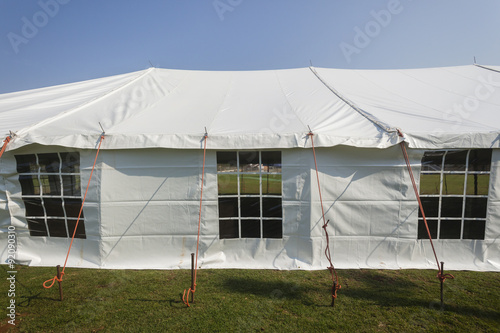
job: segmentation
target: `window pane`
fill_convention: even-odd
[[[43,173],[59,173],[60,163],[59,157],[57,153],[48,153],[46,154],[38,154],[39,163],[40,167],[40,172]]]
[[[461,224],[461,220],[441,220],[440,229],[440,239],[460,239]]]
[[[463,195],[464,193],[464,187],[465,175],[463,174],[443,174],[443,181],[442,194],[445,195]]]
[[[442,200],[441,213],[441,217],[462,217],[462,215],[463,197],[443,197]]]
[[[65,220],[63,219],[47,219],[47,223],[49,230],[49,235],[52,237],[68,237],[68,235],[66,229]]]
[[[237,153],[235,152],[217,152],[217,171],[220,172],[236,172],[237,170]]]
[[[260,198],[258,197],[251,197],[247,198],[241,198],[241,217],[260,217]]]
[[[58,198],[44,198],[44,203],[46,211],[47,216],[54,217],[64,217],[64,213],[62,205],[62,199]]]
[[[483,174],[479,175],[475,174],[469,174],[467,177],[467,195],[488,195],[489,185],[489,181],[490,175],[488,174]]]
[[[263,210],[263,217],[282,217],[282,199],[280,198],[262,198]]]
[[[71,153],[61,153],[62,167],[61,173],[80,173],[80,165],[79,161],[80,161],[79,153],[73,152]]]
[[[81,199],[69,199],[65,198],[64,201],[64,205],[67,217],[78,218],[78,215],[80,211],[81,207],[82,204]],[[82,213],[80,217],[83,218],[83,210]]]
[[[27,219],[29,231],[30,231],[30,236],[48,236],[48,235],[44,219]]]
[[[259,174],[241,174],[240,177],[240,193],[243,194],[260,194],[260,179]]]
[[[440,192],[440,174],[421,174],[420,179],[420,193],[421,195],[432,194],[439,194]]]
[[[229,238],[239,238],[238,220],[219,220],[219,231],[220,239]]]
[[[282,238],[282,220],[263,220],[263,238]]]
[[[36,157],[33,153],[28,155],[17,155],[15,156],[17,165],[17,172],[20,173],[37,173],[38,171],[38,166],[36,163]]]
[[[282,193],[282,175],[280,174],[273,174],[265,173],[267,174],[262,174],[262,194],[277,195],[281,195]]]
[[[258,151],[251,151],[247,152],[239,152],[239,156],[240,170],[242,172],[259,172],[259,155]]]
[[[244,238],[260,238],[260,221],[258,220],[248,220],[242,219],[241,222],[241,237]]]
[[[437,151],[433,152],[425,152],[423,157],[422,160],[422,166],[421,170],[424,171],[440,171],[442,167],[442,159],[444,152],[445,151]]]
[[[25,198],[24,201],[25,206],[26,210],[26,216],[45,216],[44,211],[42,204],[41,199],[33,198]]]
[[[80,220],[76,231],[75,238],[79,238],[86,239],[85,227],[84,222],[81,218]],[[76,224],[77,220],[68,220],[68,225],[69,237],[72,237]]]
[[[63,182],[63,195],[66,196],[81,196],[81,186],[80,177],[77,175],[64,175],[62,176]]]
[[[40,180],[42,184],[42,195],[55,195],[60,196],[61,194],[61,188],[60,179],[59,175],[40,175]]]
[[[219,198],[219,217],[238,217],[238,198]]]
[[[261,152],[262,164],[262,172],[274,172],[281,173],[281,152],[279,151],[264,151],[266,152]]]
[[[22,195],[39,195],[40,193],[40,188],[38,179],[36,175],[32,176],[33,175],[19,175],[19,179],[22,191]]]
[[[465,217],[472,218],[485,218],[487,213],[487,198],[468,198],[470,197],[466,198]]]
[[[217,175],[218,181],[218,194],[221,195],[234,195],[238,194],[237,181],[237,175],[235,174],[219,174]]]
[[[424,212],[426,217],[438,217],[439,205],[439,198],[437,197],[422,197],[421,200],[423,206]],[[420,209],[419,210],[419,217],[423,217],[422,216]]]
[[[485,221],[483,220],[465,220],[464,222],[463,239],[479,239],[483,240],[485,236]]]
[[[419,219],[418,224],[418,239],[428,239],[428,234],[423,219]],[[436,239],[437,237],[437,227],[438,225],[437,220],[429,219],[427,219],[427,222],[432,239]]]
[[[445,157],[444,170],[447,171],[465,171],[466,160],[467,154],[467,150],[463,150],[461,151],[448,151]]]
[[[469,156],[469,163],[468,170],[471,171],[490,171],[491,159],[492,150],[490,149],[478,149],[474,150],[471,150]]]

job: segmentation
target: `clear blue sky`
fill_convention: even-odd
[[[155,67],[185,69],[218,70],[246,70],[306,67],[311,63],[316,67],[389,69],[464,65],[472,64],[475,55],[478,63],[488,65],[500,65],[500,0],[467,1],[463,0],[374,0],[367,1],[327,0],[57,0],[0,0],[0,93],[29,89],[119,74],[149,68],[151,62]]]

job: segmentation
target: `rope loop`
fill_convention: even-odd
[[[334,284],[335,287],[331,289],[333,289],[332,292],[332,298],[335,299],[337,298],[337,291],[341,289],[341,285],[337,283],[338,284]]]
[[[193,296],[196,290],[196,284],[194,284],[194,289],[191,288],[184,290],[182,299],[185,305],[188,305],[186,306],[190,307],[189,300],[189,296],[192,292]],[[187,294],[186,295],[186,290],[187,290]]]
[[[43,287],[46,289],[50,289],[54,284],[56,281],[61,282],[62,282],[63,278],[64,272],[61,272],[60,274],[61,278],[60,279],[56,276],[55,276],[51,279],[48,280],[43,283]],[[46,284],[51,281],[53,282],[48,286]]]
[[[454,279],[454,276],[451,274],[443,274],[439,271],[437,275],[437,278],[441,281],[439,282],[444,282],[447,278],[452,279]]]

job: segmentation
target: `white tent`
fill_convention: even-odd
[[[196,243],[204,135],[208,133],[202,215],[199,266],[209,268],[321,269],[327,266],[321,211],[309,131],[313,135],[334,264],[339,268],[432,268],[436,266],[428,240],[422,236],[422,220],[399,143],[405,140],[423,200],[439,258],[451,269],[500,270],[500,189],[499,170],[500,67],[474,65],[457,67],[405,70],[346,70],[319,68],[238,72],[189,71],[152,68],[143,71],[77,83],[0,95],[0,133],[13,136],[0,160],[0,249],[3,263],[8,257],[7,231],[16,229],[16,260],[34,265],[58,265],[64,260],[77,214],[95,157],[97,144],[104,129],[105,135],[83,211],[83,218],[67,265],[78,267],[126,268],[187,268]]]

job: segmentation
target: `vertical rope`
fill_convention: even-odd
[[[102,134],[99,142],[98,147],[93,165],[88,182],[82,203],[80,209],[71,240],[69,247],[64,264],[61,274],[59,279],[56,275],[54,278],[48,280],[43,283],[43,287],[47,289],[52,287],[56,280],[62,282],[63,275],[65,274],[65,270],[66,266],[72,246],[76,233],[77,228],[79,223],[88,191],[92,177],[96,164],[98,155],[99,155],[101,144],[104,139],[104,134]],[[48,287],[47,285],[51,280],[52,282]]]
[[[329,221],[325,221],[325,214],[323,205],[321,188],[320,184],[319,175],[316,156],[314,142],[313,137],[314,135],[311,130],[308,134],[309,138],[310,136],[312,146],[315,166],[318,189],[321,207],[323,224],[322,228],[324,229],[326,238],[326,242],[327,244],[325,250],[325,255],[330,264],[327,268],[331,274],[332,280],[334,286],[332,289],[332,300],[337,299],[337,291],[342,287],[340,286],[338,276],[331,259],[331,254],[329,244],[329,236],[327,230],[327,228]]]
[[[202,207],[202,203],[204,183],[205,166],[206,156],[206,149],[208,134],[205,132],[204,141],[203,162],[202,171],[201,186],[201,190],[199,208],[198,230],[197,235],[197,242],[196,249],[194,275],[194,279],[193,288],[190,287],[187,291],[187,293],[185,288],[183,295],[183,301],[189,308],[190,306],[189,301],[189,297],[190,293],[195,293],[196,289],[197,270],[198,268],[197,261],[198,263],[199,243],[200,237],[201,223]]]

